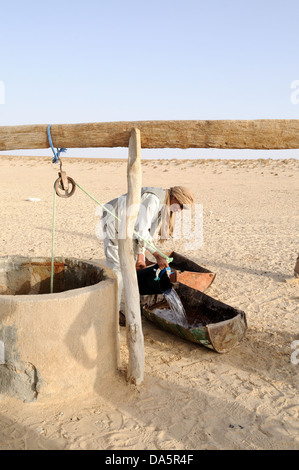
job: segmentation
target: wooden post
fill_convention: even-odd
[[[140,131],[134,127],[131,132],[129,143],[129,149],[127,173],[128,187],[127,204],[126,235],[126,239],[119,239],[119,253],[120,263],[124,286],[127,336],[127,341],[129,352],[129,361],[127,375],[127,379],[137,385],[143,381],[144,375],[144,341],[141,322],[140,303],[140,299],[136,271],[133,249],[133,232],[140,205],[141,191],[141,146]]]

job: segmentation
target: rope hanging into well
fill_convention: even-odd
[[[54,283],[54,258],[55,238],[56,216],[56,198],[57,194],[62,198],[61,194],[57,193],[57,179],[54,184],[53,209],[52,234],[51,262],[50,287],[50,293],[53,293]],[[118,216],[117,216],[112,212],[107,209],[105,205],[101,203],[86,190],[78,183],[70,178],[67,179],[71,180],[77,186],[89,197],[117,220],[121,222]],[[68,151],[64,148],[57,149],[56,153],[52,142],[50,129],[52,125],[48,125],[47,131],[49,142],[54,155],[52,162],[57,163],[60,159],[60,153]],[[147,240],[142,237],[135,231],[133,231],[133,234],[157,252],[166,259],[168,263],[172,262],[174,258],[170,258],[159,250],[156,246]],[[68,196],[73,194],[73,190]]]
[[[54,187],[53,206],[53,214],[52,233],[52,240],[51,259],[51,266],[50,285],[50,293],[53,293],[54,275],[54,253],[55,239],[55,235],[56,215],[56,192]]]

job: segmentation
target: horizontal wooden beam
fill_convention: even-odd
[[[231,149],[299,149],[299,120],[204,120],[168,121],[143,121],[73,124],[54,124],[51,128],[51,133],[53,145],[58,148],[62,147],[69,148],[109,147],[128,147],[132,128],[140,128],[142,148],[208,148]],[[21,126],[0,126],[0,151],[23,149],[37,149],[50,148],[47,133],[47,125],[25,125]]]

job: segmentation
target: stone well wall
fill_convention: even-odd
[[[37,258],[13,257],[0,257],[0,394],[12,396],[28,401],[55,395],[63,396],[85,392],[99,392],[107,379],[115,375],[118,364],[118,327],[117,282],[113,272],[100,262],[60,258],[55,260],[54,293],[50,294],[50,258]]]

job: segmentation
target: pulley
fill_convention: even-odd
[[[62,163],[61,159],[59,159],[60,163],[60,171],[58,172],[59,178],[55,181],[54,186],[55,191],[58,196],[62,198],[67,198],[71,197],[74,193],[76,188],[76,186],[75,182],[71,177],[67,176],[65,171],[62,171]]]

